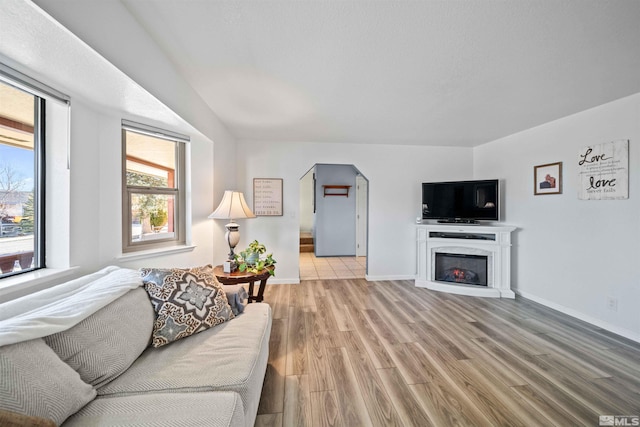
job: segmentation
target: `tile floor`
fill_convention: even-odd
[[[366,267],[366,257],[322,257],[318,258],[312,253],[300,253],[300,280],[307,280],[345,279],[356,278],[364,278]]]

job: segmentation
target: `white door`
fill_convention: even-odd
[[[356,256],[366,256],[367,252],[367,213],[368,181],[359,174],[356,178]]]

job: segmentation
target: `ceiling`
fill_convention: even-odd
[[[33,150],[34,132],[34,96],[10,86],[0,80],[0,144],[29,149]]]
[[[32,79],[72,98],[92,102],[92,107],[100,111],[116,111],[128,120],[138,120],[150,126],[167,126],[173,131],[192,135],[197,133],[193,126],[187,122],[138,83],[134,81],[30,0],[0,0],[0,67],[13,70],[27,74],[27,79]],[[10,116],[13,120],[22,121],[26,108],[23,102],[0,108],[0,113],[9,109],[23,111],[21,115],[16,117]],[[77,9],[78,5],[67,0],[56,0],[56,5]],[[118,4],[120,0],[94,0]],[[67,9],[62,8],[62,13],[66,13]]]
[[[277,0],[120,0],[227,128],[238,140],[334,142],[464,146],[479,145],[640,91],[640,0]]]

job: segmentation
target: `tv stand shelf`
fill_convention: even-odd
[[[431,238],[457,239],[474,240],[496,240],[496,234],[492,233],[480,233],[458,232],[450,232],[434,231],[430,231],[428,237]]]

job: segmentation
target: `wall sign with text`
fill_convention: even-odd
[[[256,216],[283,216],[283,200],[282,196],[283,188],[283,179],[273,178],[253,178],[253,211]]]
[[[580,200],[597,200],[628,199],[628,140],[620,140],[586,147],[578,153],[578,195]]]

